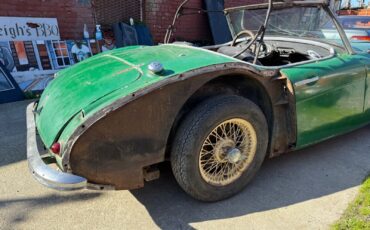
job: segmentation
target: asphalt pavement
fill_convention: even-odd
[[[160,179],[149,183],[142,189],[131,191],[121,191],[99,192],[91,191],[59,192],[44,187],[34,180],[28,170],[26,158],[26,129],[25,112],[26,106],[30,101],[0,105],[0,229],[199,229],[327,229],[330,224],[337,220],[355,196],[362,181],[370,172],[370,125],[356,131],[327,141],[307,149],[283,155],[277,158],[266,160],[259,173],[246,189],[236,196],[227,200],[215,203],[205,203],[199,202],[186,195],[177,185],[168,166],[163,165]]]

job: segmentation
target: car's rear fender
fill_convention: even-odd
[[[275,155],[288,150],[295,140],[294,111],[294,99],[293,93],[290,89],[288,79],[280,77],[278,71],[270,70],[260,71],[244,63],[229,63],[225,64],[215,65],[193,70],[140,90],[129,96],[116,101],[87,119],[84,124],[78,127],[68,141],[63,159],[63,165],[66,170],[71,170],[75,174],[83,176],[93,183],[114,185],[116,189],[130,189],[142,187],[144,183],[144,168],[156,164],[165,160],[165,153],[170,140],[169,136],[176,128],[176,121],[181,115],[186,105],[196,93],[213,80],[240,77],[248,78],[258,82],[267,94],[270,101],[273,120],[271,124],[271,140],[270,155]]]

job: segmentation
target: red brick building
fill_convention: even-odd
[[[111,29],[113,24],[120,22],[129,22],[131,17],[137,22],[142,22],[148,26],[153,36],[155,43],[163,42],[166,31],[173,19],[176,9],[184,0],[60,0],[0,0],[0,60],[5,66],[20,86],[23,91],[36,91],[44,89],[53,74],[60,70],[68,67],[90,56],[100,52],[102,43],[84,39],[84,25],[86,24],[91,38],[95,37],[95,25],[100,24],[104,30]],[[173,39],[183,41],[212,41],[207,15],[203,14],[181,16],[176,24]],[[226,8],[258,2],[263,0],[224,0]],[[203,8],[203,0],[190,0],[186,6],[199,9]],[[84,46],[83,52],[77,48],[76,40],[80,40],[79,44]],[[34,19],[27,18],[34,17]]]
[[[66,0],[62,1],[58,0],[2,0],[0,3],[0,16],[33,17],[42,17],[57,18],[60,30],[61,39],[81,39],[84,24],[87,24],[90,34],[93,36],[95,24],[102,24],[108,27],[115,22],[123,21],[128,22],[129,18],[133,18],[137,21],[143,21],[150,29],[155,41],[162,42],[167,28],[171,22],[175,13],[176,9],[183,0]],[[179,18],[176,32],[173,37],[182,40],[209,40],[211,36],[206,15],[192,15]],[[228,7],[249,4],[261,1],[259,0],[225,0],[225,6]],[[198,8],[202,8],[202,0],[190,0],[187,6]]]
[[[36,17],[57,18],[62,39],[76,39],[81,38],[84,24],[87,24],[89,28],[93,29],[94,25],[94,20],[92,6],[89,0],[67,0],[63,1],[57,0],[0,0],[0,16],[25,17]]]
[[[145,23],[149,26],[154,38],[156,42],[162,42],[168,27],[172,22],[175,13],[178,6],[184,0],[145,0]],[[204,14],[199,15],[189,15],[180,17],[176,25],[176,30],[174,37],[180,40],[209,40],[211,37],[207,16]],[[251,4],[261,2],[261,0],[225,0],[225,7],[233,7],[243,5]],[[190,0],[187,7],[202,8],[202,0]]]

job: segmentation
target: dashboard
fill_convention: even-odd
[[[311,60],[321,59],[335,54],[334,49],[329,44],[303,39],[280,37],[266,37],[261,45],[256,64],[267,66],[278,66]],[[217,52],[233,57],[239,54],[236,58],[249,62],[253,62],[256,48],[256,44],[254,44],[247,49],[246,42],[241,42],[235,46],[223,46],[218,49]]]

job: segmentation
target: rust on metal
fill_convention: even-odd
[[[171,134],[175,131],[177,122],[181,122],[181,116],[187,112],[185,106],[191,98],[195,95],[207,95],[207,85],[221,78],[231,80],[235,77],[249,79],[262,86],[267,95],[268,99],[265,104],[272,108],[266,109],[270,127],[270,137],[268,155],[272,157],[288,151],[296,143],[295,105],[293,92],[289,80],[276,71],[259,72],[240,63],[232,63],[228,64],[216,65],[194,70],[188,72],[173,78],[165,80],[153,86],[137,91],[135,95],[118,100],[86,121],[83,128],[78,129],[67,144],[69,154],[63,158],[66,169],[86,178],[92,183],[112,185],[117,189],[134,189],[144,186],[147,167],[165,161],[166,154],[171,141]],[[238,94],[249,94],[243,88],[229,89]],[[216,91],[227,93],[227,90],[215,87]],[[201,96],[194,103],[198,100],[202,100]]]

